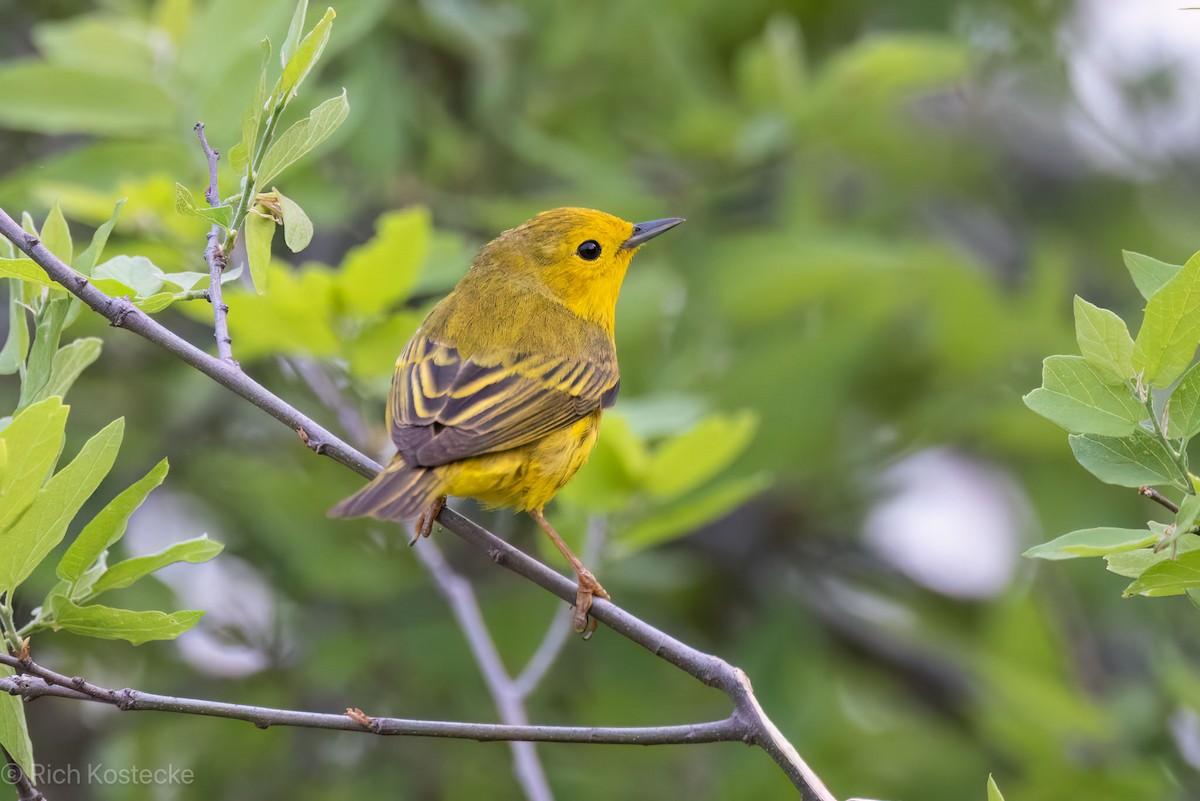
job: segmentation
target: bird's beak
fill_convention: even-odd
[[[665,218],[634,224],[633,235],[621,245],[621,249],[630,249],[635,248],[649,240],[684,222],[684,218]]]

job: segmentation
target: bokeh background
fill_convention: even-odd
[[[1020,552],[1073,527],[1140,524],[1161,512],[1132,492],[1099,484],[1073,461],[1063,433],[1021,405],[1047,354],[1073,352],[1072,294],[1130,315],[1141,303],[1120,262],[1123,247],[1178,264],[1200,245],[1200,13],[1163,0],[633,2],[339,0],[332,43],[289,118],[346,88],[351,117],[315,157],[278,180],[317,227],[311,248],[294,256],[276,242],[273,302],[230,290],[235,351],[247,369],[296,404],[381,453],[386,368],[425,307],[453,284],[479,243],[547,207],[582,204],[635,220],[679,214],[689,221],[639,254],[618,309],[623,389],[594,462],[551,516],[578,541],[589,517],[608,532],[596,571],[623,606],[747,670],[768,712],[838,795],[934,801],[982,798],[989,771],[1010,800],[1200,798],[1200,693],[1196,612],[1184,599],[1122,600],[1125,581],[1091,561],[1032,564]],[[140,646],[45,634],[37,644],[42,661],[97,682],[249,703],[448,719],[495,720],[495,710],[449,610],[396,528],[325,519],[324,511],[359,484],[351,473],[302,449],[283,427],[139,340],[85,319],[71,333],[104,336],[104,354],[73,390],[69,449],[116,415],[128,418],[126,445],[100,502],[169,455],[172,474],[133,522],[125,546],[137,553],[204,532],[228,545],[212,564],[174,569],[136,587],[129,603],[208,609],[206,620],[176,643]],[[143,253],[166,269],[202,269],[204,223],[174,214],[174,181],[201,192],[206,168],[191,127],[200,118],[218,149],[234,145],[258,73],[260,38],[281,42],[294,6],[289,0],[0,0],[0,207],[41,217],[57,199],[81,239],[129,196],[109,252]],[[191,767],[192,786],[51,787],[52,798],[521,798],[506,745],[361,737],[97,709],[45,700],[29,708],[41,763]],[[603,629],[590,644],[572,639],[528,705],[537,722],[647,725],[724,716],[726,700]],[[654,748],[539,746],[557,798],[788,798],[791,788],[764,753],[732,745]],[[378,215],[413,206],[429,210],[405,295],[366,325],[319,299],[349,251],[374,237]],[[440,533],[451,562],[472,580],[503,658],[516,671],[543,637],[556,602]],[[697,429],[722,456],[673,492],[645,477],[646,460]],[[552,559],[527,520],[470,511],[516,544]],[[164,311],[163,321],[201,345],[212,344],[203,303]],[[344,350],[346,326],[371,341],[365,352]]]

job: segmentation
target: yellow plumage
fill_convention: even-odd
[[[616,300],[631,258],[639,245],[682,221],[674,218],[635,225],[590,209],[565,208],[545,212],[496,238],[482,249],[455,290],[433,309],[398,358],[387,408],[387,423],[398,452],[391,464],[365,488],[333,509],[334,516],[368,516],[395,521],[423,517],[418,529],[426,535],[446,495],[473,497],[488,505],[528,511],[555,541],[581,578],[575,626],[582,631],[592,594],[608,596],[543,518],[541,510],[586,461],[596,441],[602,410],[613,404],[620,384],[614,340]]]

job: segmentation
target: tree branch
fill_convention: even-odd
[[[571,622],[573,614],[570,607],[560,607],[552,619],[543,638],[523,670],[513,679],[514,689],[523,700],[534,692],[556,660],[573,633]],[[588,520],[588,530],[580,560],[585,564],[592,565],[598,561],[606,536],[605,522],[601,516],[594,516]]]
[[[173,333],[125,300],[111,298],[48,251],[37,238],[27,234],[0,208],[0,231],[52,278],[117,327],[127,328],[160,346],[298,432],[307,446],[370,478],[381,467],[273,394],[235,367],[205,353]],[[696,650],[643,621],[609,601],[597,598],[590,613],[610,628],[706,684],[724,691],[735,707],[729,721],[736,725],[737,737],[768,752],[807,801],[837,801],[765,714],[744,672],[717,657]],[[576,584],[520,551],[448,507],[437,518],[444,527],[486,553],[494,561],[570,603],[575,601]],[[534,739],[534,733],[564,737],[566,730],[588,742],[601,742],[596,737],[615,736],[610,729],[502,726],[480,729],[483,724],[454,724],[464,735],[477,739]],[[239,708],[228,705],[172,706],[181,700],[144,695],[161,701],[159,708],[208,714],[231,713],[222,716],[241,717]],[[407,720],[405,733],[446,736],[446,725]],[[310,713],[266,710],[292,725],[309,718]],[[694,742],[700,730],[686,726],[688,742]],[[75,693],[67,697],[80,697],[78,693],[57,686],[51,694]],[[700,725],[724,727],[723,723]],[[622,742],[645,742],[636,738]]]
[[[523,695],[517,691],[500,657],[471,585],[451,568],[434,541],[430,540],[415,551],[438,589],[447,601],[495,704],[501,723],[526,726],[529,722]],[[286,360],[281,357],[279,361],[301,379],[324,405],[334,412],[352,442],[361,448],[366,447],[367,427],[356,405],[351,403],[326,372],[316,363],[307,359]],[[529,801],[553,801],[553,795],[535,745],[529,742],[513,741],[509,744],[513,759],[514,776]],[[567,637],[568,624],[564,621],[563,638]]]
[[[21,767],[12,757],[6,749],[0,746],[0,751],[4,756],[6,764],[4,768],[5,772],[3,779],[4,783],[11,785],[16,788],[18,801],[47,801],[42,793],[37,789]]]
[[[502,720],[509,724],[528,725],[528,716],[523,701],[502,661],[478,604],[476,596],[470,584],[449,565],[437,544],[431,539],[413,550],[434,578],[435,584],[446,599],[470,648]],[[545,772],[533,742],[512,742],[511,747],[516,777],[527,797],[533,801],[552,801],[553,797]]]
[[[207,235],[208,243],[205,252],[206,261],[209,267],[210,279],[208,298],[213,306],[214,324],[214,335],[217,345],[218,358],[225,362],[236,366],[232,355],[231,340],[228,329],[228,307],[223,301],[223,289],[221,281],[227,262],[227,255],[219,242],[221,229],[215,222]],[[205,197],[211,208],[221,205],[218,184],[218,168],[219,152],[210,147],[205,135],[203,122],[197,122],[194,128],[208,162],[209,170],[209,183],[205,191]]]
[[[361,450],[369,450],[368,433],[367,426],[358,407],[348,399],[326,370],[314,360],[296,357],[290,358],[278,357],[278,362],[285,370],[301,380],[324,406],[337,415],[338,422],[347,434],[349,441]]]
[[[1160,504],[1174,514],[1179,513],[1179,506],[1155,489],[1148,486],[1143,486],[1138,488],[1138,493]]]
[[[30,700],[47,696],[108,704],[122,711],[156,711],[224,718],[249,722],[260,728],[283,726],[351,731],[391,736],[417,736],[484,741],[510,741],[642,745],[655,745],[731,741],[741,739],[741,725],[732,717],[718,721],[659,727],[588,727],[517,725],[418,720],[387,717],[369,717],[356,710],[341,714],[309,712],[228,703],[148,693],[128,688],[120,690],[97,688],[101,692],[91,693],[75,688],[80,679],[57,674],[38,665],[35,670],[0,679],[0,691]],[[25,672],[30,662],[0,653],[0,662]]]

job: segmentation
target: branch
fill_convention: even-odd
[[[546,633],[525,667],[514,679],[514,688],[521,698],[526,698],[534,692],[558,657],[562,649],[573,633],[571,622],[573,613],[570,607],[560,607],[549,624]],[[591,565],[598,561],[607,534],[603,517],[595,516],[588,520],[586,538],[580,560],[585,564]]]
[[[0,747],[0,752],[2,752],[6,763],[4,770],[3,782],[16,788],[18,801],[46,801],[45,797],[34,785],[21,767],[5,748]]]
[[[214,335],[217,345],[218,357],[224,362],[235,365],[232,354],[231,341],[228,329],[228,307],[223,301],[223,290],[221,280],[227,264],[227,255],[219,240],[221,227],[214,222],[207,236],[208,243],[205,252],[205,259],[209,266],[210,282],[208,297],[213,307],[214,321]],[[209,183],[205,191],[205,197],[211,207],[220,206],[220,200],[217,177],[219,152],[210,147],[204,132],[204,124],[198,121],[194,128],[207,159],[209,168]]]
[[[380,466],[277,397],[234,366],[206,354],[156,322],[126,300],[111,298],[48,251],[37,238],[27,234],[0,208],[0,231],[52,278],[117,327],[125,328],[160,346],[298,432],[308,447],[368,477],[378,473]],[[597,598],[590,613],[600,622],[697,679],[724,692],[735,706],[731,717],[743,742],[761,747],[776,761],[806,801],[837,801],[765,714],[744,672],[721,659],[699,651],[670,636],[606,600]],[[439,514],[438,523],[487,554],[494,561],[570,603],[575,603],[576,584],[447,507]],[[494,739],[515,739],[497,735],[497,730],[529,739],[533,731],[544,732],[548,727],[499,726],[489,730]],[[407,720],[413,728],[406,733],[427,733],[429,728],[449,725]],[[589,733],[584,741],[593,742],[607,730],[586,728],[570,730]],[[473,724],[453,724],[470,730],[472,739],[483,732]],[[279,713],[307,718],[307,713]],[[161,708],[172,708],[168,698]],[[201,714],[216,714],[208,709]]]
[[[603,744],[652,745],[733,741],[741,738],[741,725],[732,717],[718,721],[659,727],[587,727],[516,725],[419,720],[385,717],[369,717],[356,710],[341,714],[309,712],[228,703],[148,693],[129,688],[120,690],[97,688],[98,694],[75,689],[81,679],[63,676],[38,665],[28,672],[29,661],[0,653],[0,662],[25,673],[0,679],[0,691],[29,700],[48,697],[103,703],[123,711],[156,711],[224,718],[249,722],[260,728],[283,726],[351,731],[391,736],[418,736],[485,741],[513,741]]]
[[[234,365],[211,356],[167,329],[137,308],[127,298],[113,298],[90,284],[88,278],[76,272],[48,251],[36,237],[27,234],[0,208],[0,232],[58,282],[92,309],[109,320],[111,325],[129,330],[156,344],[297,432],[309,448],[334,460],[369,478],[379,472],[381,466],[345,443],[321,426],[257,383]]]
[[[502,723],[526,726],[529,722],[523,695],[516,688],[500,657],[471,585],[451,568],[434,541],[430,540],[415,551],[438,589],[446,599],[474,658],[495,705]],[[286,360],[281,357],[279,361],[297,375],[326,407],[337,414],[339,421],[353,443],[362,449],[367,441],[366,425],[357,407],[349,401],[325,371],[316,363],[307,359]],[[509,744],[513,759],[514,774],[528,801],[553,801],[553,795],[535,745],[529,742],[513,741]],[[562,634],[564,640],[570,628],[564,619]]]
[[[446,599],[478,665],[501,719],[508,724],[528,725],[528,717],[523,700],[501,659],[470,584],[449,565],[438,546],[431,539],[413,550],[434,578],[435,584]],[[533,744],[528,742],[512,742],[511,747],[516,777],[527,797],[533,801],[551,801],[553,797],[543,767]]]
[[[1138,493],[1158,503],[1169,510],[1174,514],[1179,513],[1179,506],[1155,489],[1148,486],[1143,486],[1137,489]]]
[[[337,415],[338,421],[344,431],[348,433],[348,440],[360,449],[369,449],[367,428],[363,416],[355,404],[351,403],[328,373],[315,361],[304,358],[290,358],[278,357],[278,363],[287,371],[292,373],[304,383],[321,403]]]

